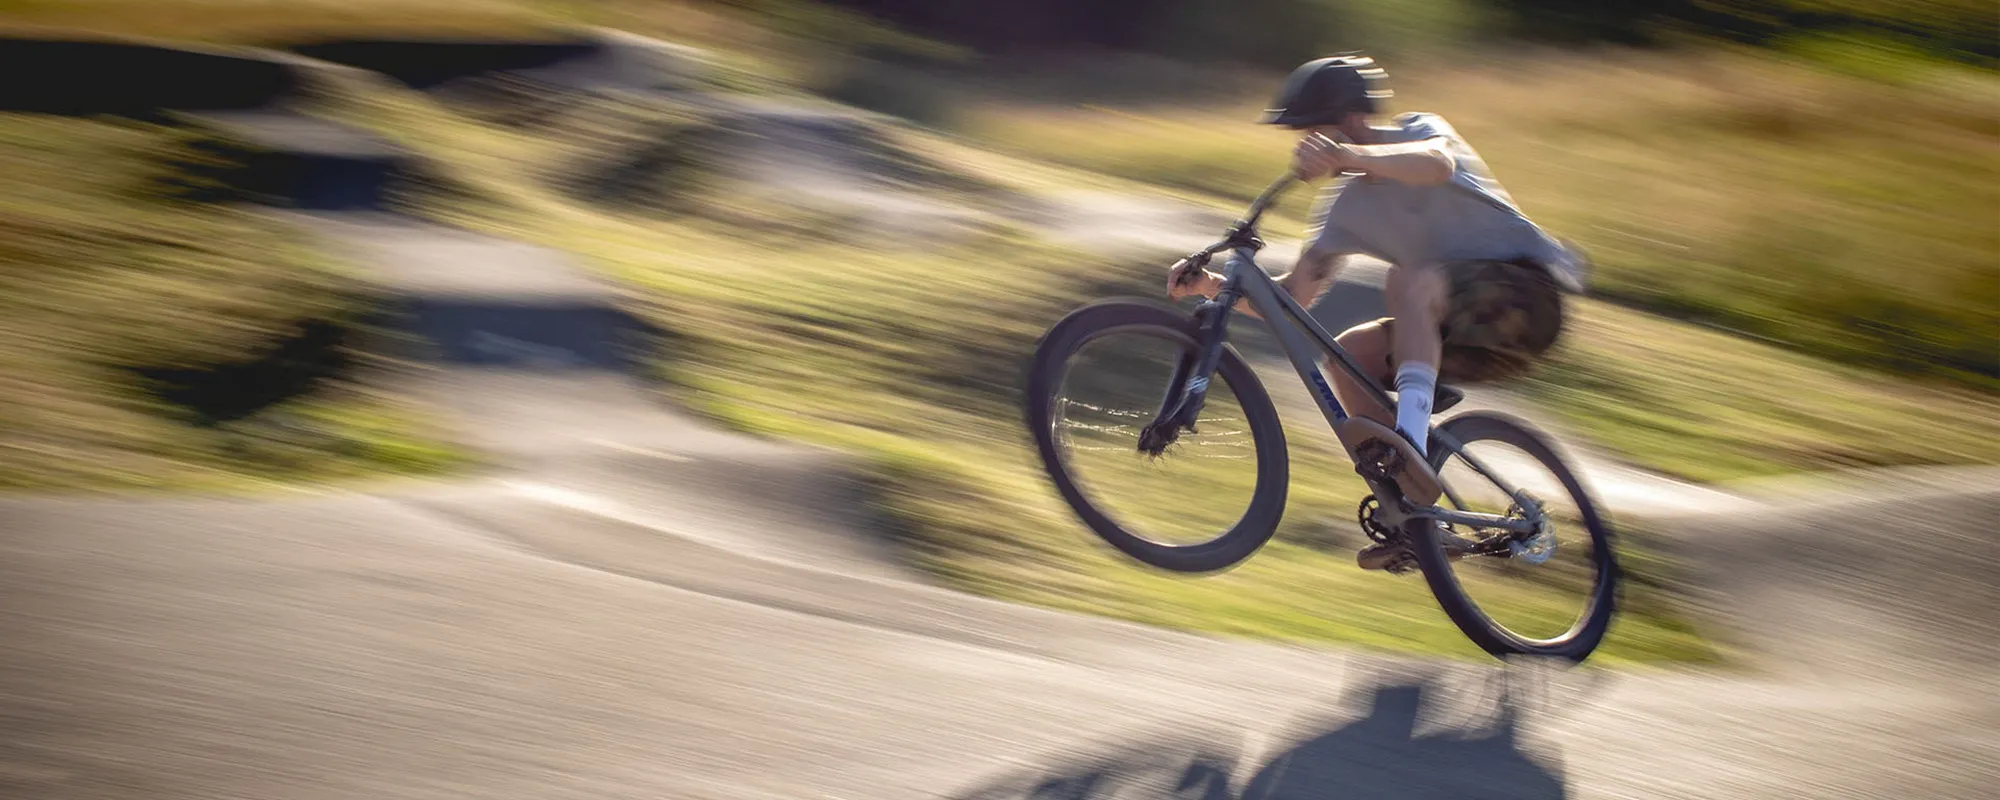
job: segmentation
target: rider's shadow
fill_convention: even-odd
[[[1504,697],[1489,718],[1473,724],[1443,724],[1424,716],[1426,687],[1419,683],[1396,683],[1373,688],[1365,715],[1347,722],[1314,726],[1259,765],[1240,763],[1209,743],[1139,742],[1065,765],[1016,776],[958,796],[962,800],[1409,800],[1483,798],[1560,799],[1567,795],[1563,780],[1523,751],[1519,733],[1519,710],[1516,702]],[[1255,767],[1240,785],[1231,772]]]
[[[1564,798],[1563,782],[1523,752],[1518,741],[1516,708],[1504,704],[1494,720],[1479,731],[1451,730],[1417,733],[1424,688],[1418,685],[1393,685],[1376,688],[1370,714],[1347,725],[1300,741],[1267,762],[1249,781],[1240,795],[1241,800],[1325,800],[1360,798]]]

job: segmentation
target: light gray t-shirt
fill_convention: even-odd
[[[1448,182],[1433,186],[1418,186],[1346,173],[1333,180],[1316,202],[1305,252],[1318,255],[1366,254],[1394,264],[1425,265],[1457,260],[1533,258],[1551,266],[1558,282],[1571,292],[1583,290],[1582,260],[1524,215],[1473,148],[1441,117],[1426,113],[1406,113],[1395,117],[1393,127],[1378,128],[1384,143],[1406,143],[1442,136],[1457,164]]]

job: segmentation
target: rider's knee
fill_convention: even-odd
[[[1390,327],[1390,319],[1385,317],[1358,324],[1348,328],[1335,337],[1337,343],[1365,368],[1379,369],[1388,364],[1392,350]]]
[[[1350,352],[1376,343],[1387,341],[1386,324],[1385,319],[1376,319],[1349,327],[1335,337],[1337,343]]]

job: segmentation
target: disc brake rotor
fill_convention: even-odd
[[[1513,540],[1508,543],[1511,558],[1535,565],[1543,564],[1556,554],[1557,544],[1553,523],[1544,511],[1540,502],[1528,497],[1527,501],[1532,507],[1532,518],[1537,520],[1535,531],[1526,537]],[[1509,509],[1509,517],[1528,516],[1527,511],[1517,504]]]

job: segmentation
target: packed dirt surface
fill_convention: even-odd
[[[1921,550],[1860,581],[1900,539],[1884,518],[1988,532],[2000,502],[1991,495],[1959,502],[1787,517],[1736,532],[1770,541],[1845,538],[1856,550],[1820,558],[1803,549],[1716,574],[1719,608],[1758,646],[1769,669],[1753,674],[1619,674],[1427,663],[1203,638],[991,602],[907,582],[796,568],[662,506],[629,520],[583,496],[552,496],[495,482],[456,489],[282,502],[34,502],[0,505],[0,633],[11,646],[0,679],[0,790],[19,798],[435,797],[936,798],[1167,798],[1188,784],[1212,798],[1461,797],[1982,797],[2000,773],[1990,649],[1955,647],[1991,635],[1982,606],[1948,605],[1912,639],[1903,610],[1864,611],[1909,590],[1912,571],[1993,582],[1991,548]]]

